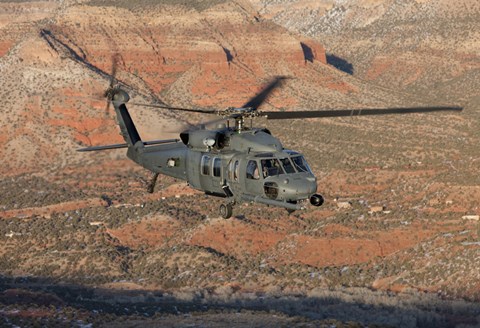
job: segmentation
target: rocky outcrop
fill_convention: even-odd
[[[271,18],[276,22],[290,30],[318,39],[325,45],[332,59],[338,58],[342,60],[327,60],[331,65],[344,70],[345,63],[350,65],[348,72],[358,77],[391,89],[403,90],[427,101],[451,101],[456,98],[465,103],[477,95],[479,84],[478,74],[480,59],[478,55],[480,51],[478,40],[480,6],[478,1],[472,0],[451,1],[411,0],[405,1],[385,0],[325,1],[323,5],[312,9],[311,0],[294,0],[294,10],[286,9],[293,1],[277,1],[273,4],[268,0],[254,0],[253,2],[261,14]]]

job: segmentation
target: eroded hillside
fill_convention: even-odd
[[[239,325],[340,326],[371,325],[447,327],[478,324],[479,276],[476,263],[479,259],[478,201],[480,193],[478,144],[480,140],[476,88],[479,60],[475,38],[478,10],[466,0],[453,8],[446,2],[344,1],[261,1],[173,1],[142,1],[132,4],[126,1],[38,2],[1,3],[0,96],[4,99],[2,114],[0,204],[0,262],[2,314],[8,323],[107,324],[170,324],[180,319],[182,323],[215,326],[238,320]],[[268,122],[268,128],[289,148],[304,152],[318,179],[318,189],[328,201],[321,209],[310,209],[290,215],[282,209],[250,204],[238,206],[232,219],[220,220],[216,211],[222,200],[208,197],[171,178],[161,178],[153,195],[145,192],[150,174],[126,159],[124,150],[87,154],[74,151],[81,146],[122,142],[112,111],[101,97],[111,78],[113,56],[118,60],[116,76],[135,102],[164,103],[176,106],[218,108],[241,105],[276,74],[291,77],[269,98],[263,109],[284,110],[403,106],[437,104],[466,105],[464,113]],[[128,106],[143,139],[175,138],[183,126],[212,118],[133,106]],[[411,40],[412,34],[430,32],[435,37]],[[440,17],[446,33],[431,25]]]
[[[480,8],[478,1],[471,0],[451,1],[440,1],[420,0],[398,1],[394,0],[322,1],[322,5],[318,6],[310,1],[283,1],[255,0],[254,3],[259,12],[291,30],[320,40],[328,50],[327,58],[329,63],[360,78],[391,89],[400,89],[420,98],[432,101],[459,101],[465,104],[473,100],[475,108],[479,107],[478,97],[480,40],[478,15]]]

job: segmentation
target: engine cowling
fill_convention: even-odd
[[[221,149],[225,147],[226,141],[226,137],[224,133],[216,131],[204,130],[198,130],[194,131],[186,131],[181,133],[180,137],[183,143],[191,148],[198,149],[211,149],[209,148]]]

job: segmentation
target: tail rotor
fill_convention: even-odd
[[[119,55],[120,54],[116,53],[112,56],[112,64],[110,76],[109,80],[109,84],[108,88],[104,91],[103,95],[107,100],[107,102],[105,110],[107,116],[109,116],[109,113],[110,105],[115,95],[119,90],[120,88],[117,82],[116,77],[118,65]]]

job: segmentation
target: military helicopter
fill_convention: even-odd
[[[137,130],[126,106],[130,98],[128,93],[119,86],[110,85],[105,94],[109,104],[113,104],[122,136],[127,143],[83,148],[78,151],[93,151],[122,148],[127,148],[127,157],[154,173],[147,190],[152,193],[159,173],[165,175],[184,180],[193,188],[204,192],[209,195],[225,198],[218,211],[224,219],[231,217],[234,205],[246,202],[252,202],[285,208],[290,212],[306,208],[309,203],[316,208],[324,203],[324,197],[317,193],[317,180],[303,155],[297,151],[285,149],[281,142],[266,128],[247,127],[244,120],[262,116],[268,119],[289,119],[346,117],[350,116],[418,113],[438,111],[461,111],[462,107],[426,107],[371,109],[296,111],[287,112],[263,111],[257,110],[273,90],[279,86],[286,77],[275,77],[257,94],[240,107],[231,107],[224,110],[216,110],[172,107],[168,106],[141,104],[145,106],[190,112],[219,115],[221,118],[182,132],[179,139],[144,141]],[[205,125],[218,123],[215,129],[206,129]],[[234,125],[230,126],[229,121],[234,119]]]

